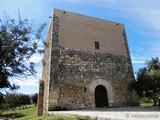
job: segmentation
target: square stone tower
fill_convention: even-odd
[[[48,47],[45,47],[44,60],[45,64],[43,67],[43,71],[42,80],[40,86],[39,93],[38,110],[39,114],[46,113],[49,111],[59,109],[91,109],[97,107],[106,107],[119,106],[134,105],[138,103],[138,100],[135,94],[128,91],[127,87],[131,80],[135,79],[134,78],[126,36],[125,29],[123,24],[117,23],[95,18],[90,17],[65,11],[56,9],[54,11],[51,21],[46,40]]]

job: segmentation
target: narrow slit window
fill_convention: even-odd
[[[100,49],[99,44],[99,42],[95,42],[95,49]]]

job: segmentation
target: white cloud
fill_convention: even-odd
[[[155,0],[151,1],[147,0],[148,1],[140,0],[125,0],[121,1],[116,1],[117,3],[115,7],[113,8],[118,9],[121,11],[125,14],[127,14],[127,17],[130,19],[132,19],[140,23],[141,23],[141,27],[149,28],[153,30],[160,30],[160,21],[159,23],[160,17],[160,7],[159,9],[160,2],[159,0]]]
[[[136,56],[137,57],[132,57],[132,63],[135,64],[145,64],[147,59],[148,58],[146,58],[143,56],[140,57]]]
[[[26,1],[18,0],[13,0],[15,1],[9,0],[2,0],[0,6],[1,10],[6,10],[7,13],[9,13],[9,15],[14,15],[18,17],[18,8],[22,16],[23,18],[23,16],[28,18],[29,17],[35,18],[39,17],[39,16],[41,13],[41,11],[39,11],[42,6],[42,4],[41,4],[43,0],[34,0],[34,2],[31,0]],[[36,6],[35,4],[36,2]],[[26,10],[27,8],[27,12]],[[33,14],[30,14],[31,13]]]
[[[29,79],[31,80],[18,80],[16,79],[12,81],[15,81],[13,82],[20,86],[38,86],[39,84],[39,80],[35,80],[37,79],[33,80]]]
[[[39,54],[35,54],[30,58],[30,62],[39,63],[41,62],[42,58],[43,57]]]
[[[27,91],[21,90],[20,93],[27,94],[28,95],[29,94],[31,95],[39,92],[35,91]]]
[[[132,60],[132,63],[137,64],[144,64],[146,62],[144,60],[140,61],[141,60]]]

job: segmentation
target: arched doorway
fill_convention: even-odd
[[[104,107],[108,106],[108,103],[107,92],[104,86],[100,85],[98,85],[95,89],[95,106],[98,107]]]

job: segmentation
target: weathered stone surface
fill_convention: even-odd
[[[126,36],[124,26],[121,24],[117,24],[115,23],[88,17],[75,14],[58,10],[55,10],[47,37],[47,42],[50,44],[48,48],[45,48],[45,52],[44,59],[46,64],[43,68],[43,75],[42,79],[44,82],[44,93],[43,112],[46,113],[50,110],[54,110],[58,108],[74,109],[95,108],[96,99],[95,98],[95,90],[97,86],[101,85],[104,89],[106,91],[105,96],[107,96],[107,101],[102,101],[107,103],[109,107],[116,106],[123,106],[137,104],[138,102],[137,96],[135,94],[128,91],[127,87],[130,81],[134,79],[133,73]],[[93,49],[92,43],[96,42],[95,38],[99,38],[100,45],[100,49],[97,50]],[[80,28],[76,28],[80,22],[85,32]],[[108,40],[103,38],[108,36]],[[103,31],[99,29],[102,27]],[[108,42],[109,46],[105,43]],[[78,35],[84,35],[81,37]],[[84,38],[85,42],[83,44]],[[74,30],[73,32],[72,27]]]
[[[109,104],[111,106],[123,106],[128,104],[128,100],[129,101],[133,100],[129,96],[129,91],[127,90],[127,86],[130,80],[134,79],[132,75],[131,66],[127,63],[127,59],[126,56],[119,56],[106,53],[106,54],[97,53],[93,54],[89,54],[86,52],[78,50],[71,49],[66,49],[62,48],[63,50],[60,57],[59,58],[59,62],[57,70],[56,79],[52,79],[50,85],[52,84],[53,85],[50,90],[50,91],[54,90],[55,86],[59,84],[60,86],[63,85],[63,87],[59,87],[61,93],[57,93],[59,94],[58,105],[59,105],[72,109],[76,109],[81,108],[94,107],[89,99],[88,96],[89,85],[95,80],[100,79],[105,80],[109,82],[113,88],[114,95],[114,99],[111,100]],[[108,92],[110,88],[106,87]],[[71,54],[73,55],[71,56],[67,56]],[[50,97],[52,100],[52,98],[50,93]]]
[[[37,111],[37,116],[39,116],[43,115],[43,104],[44,90],[44,81],[41,80],[39,84],[39,91],[38,98]]]

